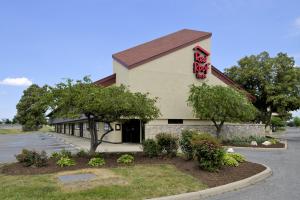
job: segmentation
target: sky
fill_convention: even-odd
[[[247,55],[257,54],[263,51],[267,51],[273,56],[280,52],[284,52],[295,58],[296,64],[300,65],[300,0],[294,0],[194,0],[112,0],[4,0],[0,0],[0,118],[12,118],[16,112],[16,105],[22,95],[24,89],[33,83],[40,85],[48,84],[52,85],[61,81],[65,78],[80,79],[86,75],[90,75],[93,81],[112,74],[112,54],[184,28],[212,32],[212,45],[211,56],[212,64],[222,71],[227,68],[236,64],[239,59]]]

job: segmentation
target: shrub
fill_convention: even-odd
[[[167,155],[172,157],[177,155],[176,154],[178,149],[178,138],[167,133],[159,133],[161,134],[157,134],[156,136],[158,147],[159,153]]]
[[[271,144],[275,144],[279,143],[279,140],[274,138],[272,138],[267,141],[271,142]]]
[[[255,141],[259,144],[261,144],[268,139],[264,136],[253,136],[245,137],[241,137],[235,136],[237,137],[233,137],[229,139],[223,139],[222,143],[228,145],[239,146],[243,146],[250,145],[251,141]]]
[[[117,162],[121,164],[125,164],[128,165],[133,163],[134,162],[134,158],[133,156],[128,154],[123,154],[125,155],[121,155],[117,160]]]
[[[145,154],[147,156],[151,158],[157,156],[158,154],[158,145],[156,141],[152,139],[148,139],[146,140],[142,143],[143,151]]]
[[[61,167],[75,166],[73,165],[75,165],[75,161],[72,159],[68,157],[61,157],[57,162],[56,164]]]
[[[88,165],[93,167],[97,167],[101,166],[105,164],[105,160],[103,158],[97,157],[93,157],[95,158],[91,158],[88,163]]]
[[[195,131],[191,130],[183,130],[181,134],[181,138],[179,142],[180,147],[183,153],[188,160],[192,159],[193,157],[193,149],[191,141],[192,141],[193,136],[199,134]]]
[[[38,152],[25,149],[23,149],[21,153],[15,156],[18,162],[22,164],[24,167],[28,167],[34,165],[32,166],[40,167],[45,166],[47,163],[47,155],[45,151],[43,151],[40,153],[38,153]]]
[[[236,167],[239,166],[239,162],[228,153],[226,153],[223,158],[223,165],[228,166]]]
[[[70,151],[63,149],[60,151],[60,157],[66,157],[71,158],[72,156],[72,155],[71,151]]]
[[[228,153],[229,156],[233,158],[238,162],[241,163],[247,160],[246,159],[243,155],[242,155],[238,153]]]
[[[40,154],[38,153],[35,154],[34,166],[38,167],[42,167],[47,165],[47,161],[48,159],[47,155],[45,151],[42,151]]]
[[[88,153],[83,149],[79,149],[81,150],[77,152],[76,156],[79,157],[87,157],[88,155]]]
[[[50,157],[50,158],[59,159],[61,157],[60,153],[56,152],[53,152]]]
[[[198,162],[200,168],[210,171],[216,171],[221,167],[223,163],[223,159],[225,152],[223,148],[219,145],[219,143],[207,140],[201,140],[193,139],[192,142],[193,147],[195,152],[195,156]]]

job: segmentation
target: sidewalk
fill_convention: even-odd
[[[117,144],[103,143],[99,145],[97,149],[97,152],[141,152],[142,150],[142,146],[139,144],[128,144],[130,143]],[[90,146],[90,139],[86,138],[81,138],[79,137],[62,134],[57,133],[53,132],[49,132],[48,135],[53,137],[57,138],[67,144],[73,145],[75,148],[79,149],[83,149],[87,151],[89,150]]]

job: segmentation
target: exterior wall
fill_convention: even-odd
[[[116,80],[116,85],[125,84],[123,85],[128,85],[130,90],[144,93],[149,92],[151,96],[159,98],[157,105],[160,109],[162,115],[159,119],[194,119],[192,109],[186,103],[189,93],[189,87],[193,84],[198,85],[206,82],[209,85],[221,85],[228,86],[222,81],[211,74],[211,70],[208,71],[207,78],[203,80],[199,79],[196,79],[195,75],[192,71],[194,59],[193,56],[193,48],[197,45],[199,45],[210,52],[210,37],[187,47],[178,50],[174,52],[129,70],[114,60],[113,64],[114,66],[114,71],[117,75]],[[210,63],[210,55],[208,61]]]
[[[216,133],[216,129],[214,125],[206,122],[201,123],[200,121],[200,123],[192,125],[193,124],[163,124],[165,125],[159,124],[146,124],[145,127],[145,139],[151,138],[155,138],[155,135],[159,133],[164,132],[171,133],[175,135],[180,136],[181,132],[186,129],[197,130],[201,132],[204,132],[214,134]],[[224,124],[224,125],[221,132],[221,136],[225,138],[230,138],[236,136],[240,136],[238,137],[244,136],[244,137],[252,135],[260,136],[264,136],[265,135],[265,131],[264,124]]]

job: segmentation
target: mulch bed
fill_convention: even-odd
[[[267,146],[265,145],[259,144],[258,146],[246,145],[240,145],[226,144],[222,144],[225,146],[240,147],[246,147],[261,148],[285,148],[285,144],[281,143],[276,143],[278,144],[272,144]]]
[[[143,153],[135,153],[134,155],[135,159],[134,164],[171,164],[175,166],[179,170],[183,172],[191,175],[201,180],[205,184],[209,187],[213,187],[222,185],[249,177],[258,173],[266,169],[264,166],[256,163],[246,162],[242,163],[237,167],[231,167],[225,166],[218,172],[209,172],[201,170],[197,165],[196,161],[187,161],[180,157],[170,158],[149,158],[143,155]],[[91,168],[87,165],[89,158],[78,157],[74,157],[76,164],[75,166],[67,167],[62,168],[56,165],[56,159],[49,159],[47,166],[39,168],[35,167],[24,167],[19,163],[14,163],[6,165],[0,168],[0,172],[4,174],[11,175],[23,175],[44,174],[53,173],[62,171],[75,170],[86,168]],[[120,153],[104,153],[103,157],[107,163],[102,167],[107,168],[111,168],[123,166],[116,162],[117,158],[122,154]]]

